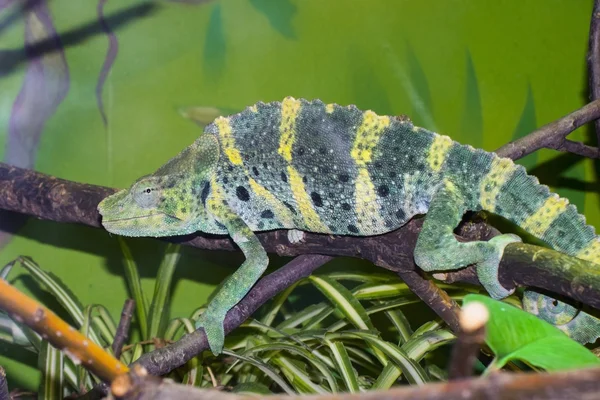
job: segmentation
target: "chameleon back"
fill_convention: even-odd
[[[439,182],[439,174],[429,168],[426,154],[437,134],[413,126],[409,121],[398,118],[377,115],[371,111],[364,112],[352,106],[327,105],[320,101],[310,101],[287,98],[283,102],[259,103],[238,114],[218,119],[206,128],[206,133],[216,135],[219,139],[223,155],[216,172],[216,185],[222,189],[227,203],[255,230],[294,228],[316,232],[350,235],[375,235],[398,228],[414,215],[426,212],[431,196]]]

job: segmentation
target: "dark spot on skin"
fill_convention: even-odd
[[[203,205],[206,206],[206,201],[210,191],[210,182],[208,181],[206,181],[202,189],[201,196],[201,200]]]
[[[341,182],[348,182],[349,180],[349,175],[347,174],[340,174],[339,177],[338,177]]]
[[[225,225],[224,225],[221,223],[217,221],[215,221],[215,223],[217,226],[219,228],[223,230],[227,229],[226,228]]]
[[[185,199],[183,195],[180,195],[179,198],[181,201],[184,201]]]
[[[382,197],[387,197],[389,194],[389,187],[386,185],[382,185],[378,187],[377,191],[379,196]]]
[[[328,227],[331,232],[335,232],[336,230],[336,228],[332,225],[328,225]]]
[[[304,176],[302,178],[303,183],[306,184],[307,182],[307,178],[308,177]]]
[[[348,225],[347,227],[348,231],[353,233],[357,233],[359,232],[356,226],[352,225]]]
[[[266,170],[268,168],[268,164],[265,162],[263,162],[263,166]]]
[[[166,186],[168,188],[173,188],[175,185],[174,181],[170,181]]]
[[[181,213],[184,213],[184,215],[187,211],[188,210],[184,207],[180,209]]]
[[[255,176],[259,176],[259,172],[257,168],[256,167],[252,167],[252,171]]]
[[[351,211],[351,206],[347,203],[342,203],[341,205],[343,210],[349,211],[350,209]]]
[[[376,169],[380,169],[383,168],[383,164],[380,162],[376,162],[374,165]]]
[[[240,200],[245,202],[249,200],[250,199],[250,195],[246,188],[242,186],[238,186],[236,189],[236,195]]]
[[[198,194],[197,193],[195,188],[192,188],[191,190],[191,194],[194,195]]]
[[[227,167],[228,171],[231,171],[229,172],[233,171],[234,167],[230,165]]]
[[[281,179],[282,181],[287,183],[287,175],[283,172],[281,172]]]
[[[326,155],[327,151],[324,147],[320,147],[322,148],[319,148],[319,153],[322,155]]]
[[[293,214],[297,214],[297,212],[292,205],[291,205],[287,202],[284,201],[283,203]]]
[[[227,200],[222,200],[222,204],[226,206],[228,205],[228,204]]]
[[[165,202],[165,198],[164,197],[160,197],[159,201],[160,203],[164,203]]]
[[[259,229],[263,229],[264,227],[264,223],[263,221],[259,221],[257,225],[258,230]]]
[[[386,220],[385,222],[385,226],[390,229],[395,227],[395,226],[394,222],[390,220]]]
[[[390,171],[389,173],[389,177],[393,179],[397,176],[396,172],[394,171]]]
[[[305,149],[302,147],[298,147],[297,152],[298,155],[301,156],[305,154]]]
[[[323,206],[323,202],[321,197],[319,193],[315,192],[311,192],[311,197],[313,204],[317,207],[321,207]]]
[[[274,217],[274,215],[272,211],[268,209],[262,212],[260,216],[262,217],[260,218],[265,218],[270,219]]]
[[[182,193],[185,194],[187,193],[187,189],[183,188],[185,189],[182,189]]]
[[[403,210],[402,209],[398,209],[395,214],[395,215],[398,219],[399,220],[404,220],[405,218],[405,214]]]
[[[223,177],[222,182],[225,184],[227,184],[229,181],[227,177]]]

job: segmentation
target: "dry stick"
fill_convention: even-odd
[[[588,52],[588,68],[590,92],[590,96],[591,100],[595,100],[600,99],[600,0],[595,0],[591,19]],[[598,145],[600,146],[600,121],[596,121],[595,124],[597,140]]]
[[[457,334],[457,338],[453,346],[449,369],[449,380],[453,380],[465,378],[472,375],[474,365],[481,346],[484,342],[486,333],[485,325],[489,318],[489,313],[486,307],[482,303],[476,302],[468,304],[462,308],[460,315],[460,328]]]
[[[115,358],[119,359],[122,352],[123,346],[128,337],[131,321],[133,316],[133,312],[135,308],[135,301],[132,299],[127,299],[124,304],[121,315],[120,321],[116,331],[115,337],[113,341],[112,348]]]
[[[86,368],[97,376],[104,380],[112,381],[115,377],[128,371],[128,367],[115,358],[94,342],[69,325],[50,310],[16,289],[4,280],[0,279],[0,308],[10,314],[13,319],[24,323],[40,335],[54,347],[63,351],[76,363],[82,363]]]
[[[496,151],[499,156],[511,158],[513,160],[521,158],[541,148],[545,148],[568,152],[591,158],[600,158],[600,150],[594,147],[588,146],[582,143],[568,140],[566,136],[576,129],[590,122],[600,118],[600,100],[595,100],[581,108],[565,116],[538,129],[524,137],[503,146]]]

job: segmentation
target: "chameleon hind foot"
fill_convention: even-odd
[[[512,234],[502,234],[492,238],[487,242],[490,246],[491,251],[484,261],[477,263],[476,267],[478,279],[491,297],[495,299],[502,299],[507,297],[514,293],[515,289],[508,290],[501,285],[498,276],[499,264],[504,252],[505,247],[509,244],[523,242],[519,236]]]
[[[223,323],[225,316],[212,312],[209,307],[198,319],[195,324],[195,329],[204,329],[211,352],[216,356],[222,352],[224,345],[224,338],[225,336]]]
[[[464,197],[459,189],[451,181],[446,181],[432,199],[415,247],[414,258],[417,265],[422,269],[429,272],[453,270],[476,264],[478,278],[491,297],[497,299],[506,297],[512,293],[501,285],[498,279],[498,267],[505,248],[508,244],[523,241],[517,235],[509,234],[499,235],[488,241],[459,242],[454,235],[454,231],[468,207]]]

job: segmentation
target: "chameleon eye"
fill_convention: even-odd
[[[145,185],[141,185],[135,188],[133,193],[133,197],[136,203],[141,207],[145,208],[149,208],[156,207],[158,204],[160,196],[160,191],[157,187],[149,186],[147,182]]]

